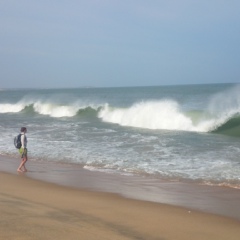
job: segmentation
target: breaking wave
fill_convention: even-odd
[[[68,101],[57,101],[51,98],[44,99],[42,98],[24,98],[16,103],[0,103],[0,113],[4,114],[9,113],[19,113],[23,114],[28,113],[44,115],[56,118],[66,117],[83,116],[87,116],[91,118],[98,118],[105,122],[117,124],[124,126],[148,129],[159,129],[181,131],[210,132],[219,133],[240,137],[240,88],[238,87],[215,95],[210,99],[208,104],[205,109],[189,110],[184,109],[176,100],[168,99],[163,99],[152,101],[145,101],[137,102],[128,107],[123,108],[112,106],[107,103],[99,103],[89,102],[78,99]]]
[[[177,102],[169,100],[164,101],[148,102],[143,102],[135,104],[129,108],[123,109],[117,108],[112,108],[108,105],[101,109],[99,113],[99,117],[104,121],[118,124],[124,126],[128,126],[141,128],[154,129],[177,130],[185,131],[208,132],[219,132],[230,133],[231,128],[240,128],[240,118],[237,112],[227,114],[225,113],[221,116],[211,113],[204,111],[191,111],[185,112],[182,110]]]
[[[176,130],[185,131],[208,132],[220,133],[229,135],[240,136],[240,87],[237,87],[215,95],[210,99],[208,104],[205,109],[197,110],[183,110],[183,107],[179,103],[174,100],[164,99],[166,100],[149,101],[145,101],[134,104],[128,108],[114,108],[106,104],[99,113],[99,117],[104,121],[118,124],[123,126],[127,126],[151,129],[157,129]]]
[[[79,101],[74,102],[69,104],[61,104],[49,101],[37,100],[39,101],[19,101],[18,103],[14,104],[0,104],[0,113],[37,113],[41,115],[44,115],[56,118],[67,117],[72,117],[82,113],[97,111],[101,105],[94,104],[82,103]]]

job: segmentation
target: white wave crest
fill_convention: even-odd
[[[207,112],[213,116],[214,116],[214,119],[210,120],[207,127],[208,131],[214,130],[226,122],[234,116],[240,113],[240,85],[237,85],[232,88],[214,95],[215,96],[212,96],[207,107]]]
[[[44,103],[40,101],[39,101],[33,104],[33,106],[34,110],[38,113],[44,115],[48,115],[52,117],[70,117],[75,116],[79,108],[76,106],[61,106],[51,103]]]
[[[224,117],[228,118],[235,114],[240,112],[240,85],[239,85],[227,90],[223,92],[217,94],[213,96],[210,100],[209,106],[208,107],[208,111],[213,114],[219,117]]]
[[[34,111],[39,114],[57,118],[66,117],[72,117],[76,115],[79,110],[89,108],[93,109],[98,110],[98,108],[103,106],[103,104],[96,103],[85,101],[86,100],[77,99],[67,95],[53,95],[47,98],[41,95],[37,96],[29,95],[25,96],[19,101],[15,103],[4,103],[0,104],[0,113],[15,113],[20,112],[27,107],[32,106]]]
[[[175,130],[186,131],[209,132],[215,129],[220,126],[226,122],[237,113],[240,111],[236,108],[236,104],[229,104],[228,110],[217,111],[219,108],[219,102],[215,100],[210,101],[209,107],[206,111],[202,111],[201,114],[196,117],[194,114],[190,114],[183,111],[180,106],[176,101],[170,100],[160,100],[158,101],[149,101],[137,103],[133,105],[128,108],[112,108],[107,104],[102,108],[98,115],[103,121],[118,124],[122,126],[126,126],[142,128],[149,129],[156,129]]]
[[[126,109],[112,109],[107,105],[100,111],[98,116],[104,121],[109,122],[115,123],[119,124],[123,126],[129,126],[142,128],[155,129],[180,130],[195,131],[191,118],[186,116],[180,111],[178,103],[174,101],[170,100],[163,100],[161,101],[152,101],[137,103],[130,107]]]
[[[11,104],[7,103],[5,104],[0,104],[0,113],[16,113],[21,111],[25,108],[25,104],[21,103]]]

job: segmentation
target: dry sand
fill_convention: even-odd
[[[91,172],[73,165],[29,161],[27,165],[30,171],[25,174],[18,174],[16,170],[20,160],[0,155],[0,239],[20,240],[49,239],[82,239],[86,240],[97,239],[138,239],[149,240],[153,239],[170,240],[196,240],[219,240],[223,239],[230,240],[240,239],[240,214],[239,210],[240,194],[240,189],[218,188],[188,184],[169,183],[135,177],[124,177],[108,174]],[[218,213],[216,215],[210,213]]]
[[[28,240],[41,239],[72,239],[85,239],[89,240],[94,239],[143,239],[149,240],[154,239],[205,240],[219,240],[223,239],[230,240],[239,240],[240,234],[240,222],[233,219],[195,211],[190,212],[186,209],[157,203],[129,199],[121,197],[116,194],[95,192],[77,189],[61,186],[32,179],[24,175],[11,174],[0,172],[0,239],[20,239]]]

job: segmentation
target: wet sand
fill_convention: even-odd
[[[29,161],[27,165],[30,171],[25,174],[18,174],[16,170],[20,160],[1,156],[0,161],[0,210],[1,214],[0,239],[151,239],[202,239],[239,239],[240,233],[240,224],[239,203],[240,191],[236,189],[220,188],[187,184],[160,182],[153,179],[149,179],[132,176],[125,176],[92,172],[75,165],[59,164],[49,164],[45,162],[35,162]]]

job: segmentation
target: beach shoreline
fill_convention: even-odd
[[[114,239],[118,240],[131,239],[143,239],[154,240],[158,239],[201,240],[206,239],[217,240],[221,239],[232,240],[238,239],[240,234],[240,223],[239,219],[209,213],[171,204],[167,204],[141,199],[140,195],[133,197],[127,196],[107,190],[103,191],[97,188],[93,183],[98,180],[102,185],[101,177],[106,174],[93,173],[87,170],[82,169],[81,174],[81,181],[85,178],[86,182],[75,184],[79,187],[70,184],[71,181],[64,184],[60,181],[60,176],[64,176],[65,180],[71,176],[75,176],[79,169],[74,169],[66,164],[58,164],[54,171],[50,166],[46,166],[42,163],[29,162],[27,165],[30,171],[25,174],[17,174],[15,167],[19,160],[1,156],[0,159],[1,168],[0,175],[0,210],[1,214],[0,235],[0,239],[34,239],[38,240],[45,239]],[[52,176],[52,179],[46,177],[50,172]]]
[[[117,194],[126,198],[163,204],[167,204],[173,206],[182,207],[190,211],[198,211],[232,218],[240,221],[240,210],[238,206],[240,201],[240,190],[226,187],[222,187],[210,186],[178,182],[172,182],[139,176],[125,175],[101,172],[92,171],[85,169],[77,164],[72,164],[52,162],[36,161],[28,161],[27,165],[29,172],[21,174],[17,173],[16,168],[18,166],[20,159],[1,155],[0,158],[0,172],[10,173],[16,175],[23,175],[30,178],[67,187],[75,188],[80,190],[84,189],[90,191]]]

